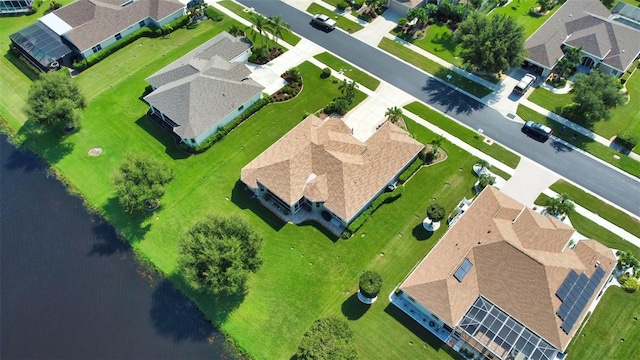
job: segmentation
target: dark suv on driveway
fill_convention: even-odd
[[[522,132],[523,132],[531,137],[543,142],[550,138],[553,132],[552,129],[542,124],[531,121],[527,121],[522,128]]]

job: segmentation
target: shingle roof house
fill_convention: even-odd
[[[527,61],[543,69],[543,77],[547,76],[559,60],[564,56],[563,47],[568,46],[576,48],[582,48],[582,64],[589,67],[598,68],[604,73],[620,76],[626,71],[640,54],[640,31],[617,21],[617,17],[612,17],[610,11],[598,0],[567,0],[539,29],[526,40],[525,47],[528,52]]]
[[[78,0],[46,15],[39,20],[60,36],[69,41],[77,50],[85,58],[103,49],[144,26],[153,25],[161,27],[180,17],[185,15],[185,5],[177,0]]]
[[[553,217],[540,215],[492,187],[487,187],[464,214],[405,280],[401,285],[402,297],[432,319],[434,327],[448,328],[452,336],[443,340],[455,345],[474,349],[479,353],[492,355],[500,359],[554,359],[557,354],[565,350],[587,312],[588,308],[606,282],[616,263],[613,251],[593,240],[582,240],[572,249],[568,245],[574,230]]]
[[[417,156],[424,146],[409,136],[407,132],[388,122],[383,125],[366,141],[362,142],[354,138],[351,130],[342,120],[334,118],[322,120],[311,114],[304,120],[242,169],[241,180],[258,195],[268,194],[291,213],[295,213],[305,205],[312,211],[328,211],[344,225],[348,224],[407,167]]]
[[[144,97],[151,107],[151,111],[165,121],[182,140],[186,144],[197,147],[222,126],[226,125],[261,98],[263,87],[248,77],[251,72],[243,63],[249,55],[251,46],[246,38],[237,38],[223,32],[146,79],[155,91]]]

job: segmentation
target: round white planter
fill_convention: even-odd
[[[368,298],[363,295],[362,295],[360,291],[358,291],[357,296],[359,300],[360,301],[365,304],[373,304],[377,299],[377,297],[372,298]]]
[[[424,219],[423,223],[423,227],[428,231],[433,232],[439,229],[440,225],[440,222],[432,222],[432,220],[428,217]]]

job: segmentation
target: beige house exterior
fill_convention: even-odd
[[[616,259],[612,250],[593,240],[580,240],[574,248],[568,246],[575,230],[553,217],[545,217],[526,207],[489,185],[473,202],[469,208],[403,282],[393,302],[441,339],[457,350],[464,348],[482,359],[535,359],[552,360],[564,352],[580,325],[593,301],[599,296],[616,264]]]
[[[321,119],[311,114],[304,120],[242,169],[240,180],[262,200],[273,202],[277,209],[287,215],[302,211],[311,212],[327,212],[331,214],[330,222],[336,225],[346,226],[364,210],[389,185],[395,182],[397,178],[417,157],[424,146],[412,138],[407,132],[388,122],[383,125],[365,142],[361,142],[352,136],[352,131],[342,120],[335,118]]]

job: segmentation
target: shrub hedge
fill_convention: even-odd
[[[230,132],[270,102],[268,98],[262,98],[248,108],[234,120],[225,126],[220,127],[218,131],[207,139],[206,141],[194,148],[182,143],[180,144],[182,149],[192,153],[202,153],[223,138]]]
[[[639,141],[639,137],[629,130],[624,130],[618,134],[615,140],[615,142],[631,150],[637,145]]]
[[[404,171],[404,172],[399,175],[398,181],[402,184],[403,184],[417,171],[418,171],[423,164],[424,163],[422,159],[418,158]]]
[[[74,61],[73,66],[77,71],[82,71],[92,66],[101,61],[113,53],[136,40],[142,37],[147,37],[151,38],[166,35],[178,29],[187,25],[190,21],[189,16],[185,15],[166,25],[161,28],[144,27],[126,36],[119,41],[113,44],[99,52],[84,59]]]
[[[346,239],[351,237],[369,218],[381,205],[392,202],[400,197],[404,191],[404,186],[400,185],[401,186],[397,186],[395,190],[391,192],[387,192],[383,193],[376,198],[369,206],[366,210],[361,213],[356,219],[351,222],[342,234],[342,238]]]
[[[210,5],[205,8],[205,15],[210,19],[215,22],[218,22],[223,20],[223,15],[214,9],[216,8]]]

